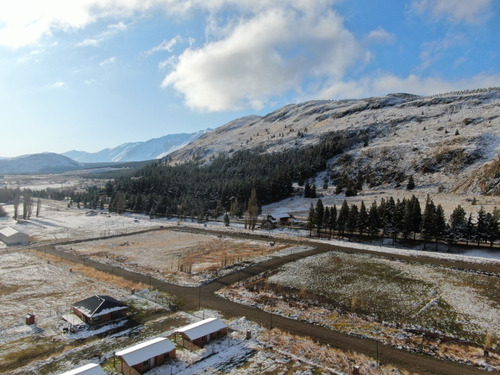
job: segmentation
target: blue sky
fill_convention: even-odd
[[[17,0],[0,3],[0,156],[7,157],[48,151],[60,153],[74,149],[93,152],[127,142],[142,141],[161,136],[218,127],[236,118],[251,114],[265,114],[284,105],[314,99],[343,99],[385,95],[392,92],[406,92],[424,95],[472,88],[500,86],[500,0],[295,0],[147,0]]]

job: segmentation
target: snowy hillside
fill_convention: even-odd
[[[392,94],[382,97],[353,100],[327,101],[313,101],[285,106],[263,117],[251,116],[236,120],[216,129],[187,146],[171,154],[169,160],[173,163],[194,159],[208,160],[216,155],[228,155],[241,149],[256,149],[274,152],[293,147],[301,147],[318,143],[328,134],[336,134],[346,140],[347,146],[342,154],[330,161],[328,177],[332,178],[344,174],[355,176],[359,173],[366,177],[365,183],[371,187],[405,182],[409,176],[414,176],[417,186],[427,186],[446,191],[464,193],[500,193],[497,174],[500,177],[500,162],[497,158],[500,148],[500,88],[492,88],[423,97],[407,94]]]
[[[80,169],[83,165],[65,156],[53,153],[43,153],[39,154],[25,155],[13,158],[0,159],[0,173],[10,174],[37,173],[58,173]]]
[[[189,144],[197,139],[209,130],[203,130],[192,134],[186,133],[169,135],[162,137],[153,139],[143,142],[133,142],[123,144],[114,148],[107,148],[98,152],[92,153],[73,150],[62,154],[74,160],[85,163],[112,162],[141,161],[161,158],[182,147]]]

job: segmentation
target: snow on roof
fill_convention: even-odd
[[[101,367],[97,364],[91,363],[81,367],[65,372],[62,375],[105,375],[105,373]]]
[[[73,306],[77,309],[83,314],[89,317],[95,317],[104,315],[112,312],[121,310],[128,309],[128,306],[109,296],[103,295],[96,295],[75,303]]]
[[[157,338],[141,343],[117,352],[114,354],[118,357],[120,357],[130,366],[138,364],[156,356],[167,353],[175,349],[175,345],[171,341],[166,338],[162,337],[157,337]]]
[[[5,237],[9,237],[17,234],[20,233],[22,233],[15,229],[10,227],[7,227],[0,230],[0,234],[4,235]]]
[[[188,325],[181,328],[176,331],[185,334],[190,340],[194,340],[199,338],[210,334],[219,330],[227,327],[223,322],[216,318],[209,318],[199,322]]]

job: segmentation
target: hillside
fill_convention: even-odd
[[[74,150],[63,153],[63,155],[79,162],[86,163],[118,162],[135,161],[141,161],[158,159],[164,157],[172,152],[181,148],[189,144],[210,130],[209,129],[193,133],[172,134],[142,142],[133,142],[125,143],[113,148],[109,148],[93,153]]]
[[[407,94],[392,94],[382,97],[353,100],[327,101],[313,101],[285,106],[265,116],[250,116],[235,120],[204,135],[194,142],[171,154],[167,159],[171,164],[193,160],[209,161],[219,155],[230,155],[238,150],[251,149],[269,153],[317,144],[327,135],[333,134],[346,140],[344,152],[330,160],[328,167],[330,183],[334,183],[341,176],[362,174],[368,187],[403,183],[410,175],[414,176],[417,186],[424,186],[457,193],[500,193],[498,182],[500,167],[497,157],[500,145],[500,88],[493,88],[423,97]]]
[[[17,174],[32,173],[59,173],[81,169],[82,164],[65,156],[53,153],[42,153],[40,154],[25,155],[13,158],[7,158],[0,160],[0,173],[10,174],[13,173]]]

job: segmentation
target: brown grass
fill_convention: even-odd
[[[116,275],[109,274],[81,264],[72,262],[63,258],[52,255],[32,250],[31,253],[36,256],[49,262],[57,264],[62,264],[72,269],[72,272],[80,274],[97,281],[113,285],[123,289],[133,290],[131,289],[139,290],[147,288],[148,285],[141,283],[133,282]]]

